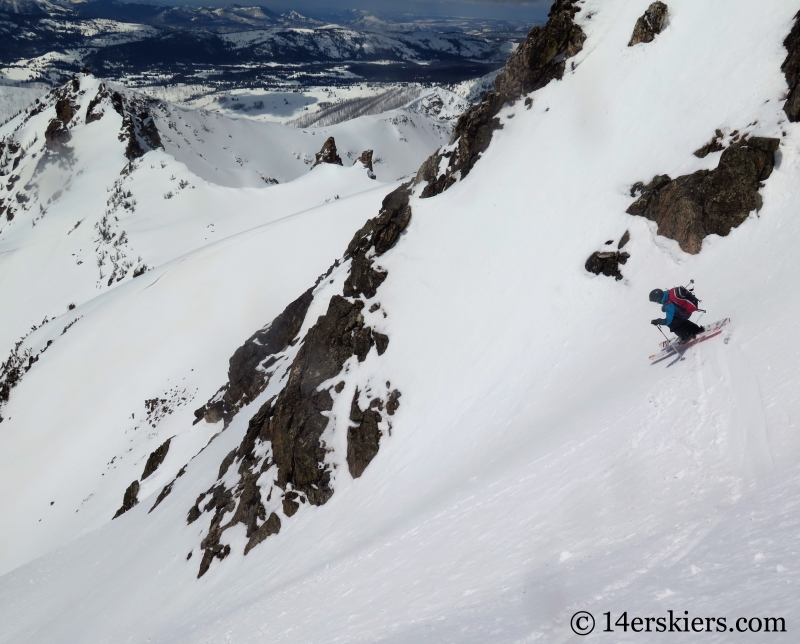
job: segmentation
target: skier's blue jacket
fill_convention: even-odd
[[[665,318],[654,320],[658,324],[668,326],[672,323],[675,317],[681,320],[687,319],[691,316],[684,309],[669,301],[669,290],[665,290],[661,301],[662,309],[665,313]]]

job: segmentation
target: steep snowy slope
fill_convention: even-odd
[[[508,106],[490,97],[456,127],[461,136],[423,168],[420,183],[399,188],[377,207],[387,190],[342,199],[288,221],[225,239],[132,280],[74,310],[84,317],[47,351],[12,392],[0,430],[3,570],[0,580],[0,641],[319,642],[454,642],[579,641],[568,620],[579,609],[595,614],[595,641],[684,641],[674,633],[601,633],[603,612],[631,617],[715,617],[706,641],[737,642],[749,636],[726,630],[740,618],[785,617],[788,631],[763,637],[790,643],[798,596],[798,398],[800,341],[794,332],[800,231],[794,205],[800,190],[800,132],[783,111],[788,85],[781,68],[798,1],[671,0],[665,29],[650,42],[627,47],[648,0],[586,0],[571,23],[572,0],[557,1],[550,27],[566,37],[541,60],[534,42],[527,75],[500,77],[497,87],[536,91]],[[638,195],[633,186],[667,174],[676,179],[718,167],[728,151],[694,156],[718,129],[735,152],[734,133],[781,140],[758,189],[763,206],[725,236],[707,235],[696,255],[657,233],[658,223],[625,213]],[[646,359],[661,337],[647,322],[658,313],[646,294],[695,278],[708,320],[731,316],[730,331],[671,362],[651,366]],[[585,271],[586,257],[629,234],[621,281]],[[190,398],[173,413],[138,424],[150,399]],[[147,456],[173,435],[176,445],[153,475],[143,476]],[[110,516],[135,478],[139,503],[114,521]],[[44,346],[60,324],[31,334],[29,343]],[[310,234],[323,250],[303,255]],[[334,254],[342,259],[318,282]],[[191,411],[207,401],[196,425]],[[296,305],[264,328],[293,299]]]
[[[191,113],[124,92],[116,93],[91,76],[85,76],[49,94],[0,130],[0,172],[5,179],[0,185],[0,298],[9,304],[0,320],[0,342],[4,361],[15,341],[32,326],[93,298],[101,291],[214,241],[362,191],[388,192],[379,179],[376,186],[357,158],[365,148],[376,149],[375,170],[380,180],[412,171],[439,144],[449,127],[422,115],[402,113],[356,121],[331,131],[344,143],[340,149],[347,167],[313,166],[304,162],[322,147],[328,131],[302,133],[294,128]],[[273,186],[260,178],[264,176],[297,181]],[[363,145],[356,155],[343,145]]]
[[[344,164],[350,167],[365,149],[372,149],[375,155],[374,170],[379,181],[395,181],[416,171],[421,156],[425,157],[447,141],[451,130],[449,124],[436,118],[430,118],[416,110],[396,109],[376,115],[360,117],[330,127],[298,129],[275,123],[258,122],[245,118],[229,118],[211,112],[188,110],[160,103],[154,114],[165,150],[195,174],[217,184],[235,187],[243,186],[256,187],[274,180],[283,184],[307,173],[313,164],[315,156],[329,136],[334,136]]]

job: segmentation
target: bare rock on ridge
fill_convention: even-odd
[[[146,462],[141,479],[143,481],[156,471],[158,467],[162,464],[169,450],[171,439],[171,437],[150,454]]]
[[[48,150],[57,153],[64,151],[66,145],[71,139],[71,134],[62,121],[58,119],[52,119],[45,132],[45,144]]]
[[[374,302],[367,313],[362,297],[373,298],[388,273],[374,265],[377,258],[394,246],[411,220],[411,185],[407,182],[385,197],[379,215],[369,220],[352,238],[341,262],[337,260],[316,286],[344,261],[350,261],[350,271],[343,288],[343,295],[330,296],[327,311],[309,328],[298,351],[291,351],[313,299],[314,287],[289,306],[273,323],[253,336],[232,357],[228,383],[205,406],[194,413],[200,419],[212,415],[228,420],[265,388],[276,360],[282,365],[280,374],[287,383],[252,416],[241,444],[221,461],[217,483],[200,496],[186,517],[191,524],[205,512],[214,512],[209,529],[200,545],[204,552],[198,576],[205,574],[214,559],[224,559],[231,549],[220,541],[225,530],[242,523],[248,540],[244,554],[281,528],[281,516],[268,510],[264,503],[280,503],[284,517],[292,517],[302,504],[322,505],[332,496],[330,464],[324,461],[328,449],[320,440],[330,421],[327,414],[333,407],[334,396],[344,388],[344,364],[353,357],[361,363],[374,346],[379,356],[388,349],[389,337],[368,325],[364,316],[379,311],[380,305]],[[372,394],[366,413],[359,409],[357,396],[350,414],[359,421],[355,431],[348,432],[347,465],[354,476],[360,476],[377,452],[383,429],[391,429],[381,411],[392,417],[399,405],[400,391],[387,389],[384,400]],[[239,474],[238,482],[229,488],[221,480],[234,464]],[[276,473],[260,484],[261,475],[271,470]],[[168,494],[174,481],[164,488],[159,500]],[[266,442],[271,448],[266,456],[262,448]],[[293,355],[291,365],[283,362]]]
[[[787,81],[789,89],[786,102],[784,105],[784,110],[790,121],[795,122],[800,121],[800,11],[795,17],[795,24],[783,43],[787,50],[788,54],[781,67]]]
[[[55,106],[56,114],[56,118],[66,125],[72,118],[74,114],[74,107],[68,97],[63,97],[56,102]]]
[[[115,519],[129,510],[138,504],[138,494],[140,485],[138,480],[134,480],[126,490],[124,494],[122,505],[111,519]]]
[[[775,138],[752,137],[733,144],[722,153],[718,167],[713,170],[703,170],[673,179],[666,175],[658,175],[647,185],[636,183],[631,190],[631,196],[640,196],[626,211],[630,214],[645,217],[658,223],[658,234],[677,240],[683,250],[691,254],[700,253],[703,238],[711,234],[726,236],[746,219],[751,212],[761,210],[762,198],[758,191],[764,181],[769,178],[774,167],[774,156],[781,142]]]
[[[548,22],[531,30],[526,39],[511,55],[504,69],[495,80],[494,92],[488,93],[480,103],[470,108],[458,119],[448,146],[437,151],[422,165],[417,174],[416,183],[428,182],[420,195],[424,198],[434,196],[446,190],[458,180],[466,176],[489,145],[494,131],[503,127],[496,116],[504,104],[543,87],[553,80],[561,79],[566,69],[566,61],[581,51],[586,37],[582,29],[574,21],[574,17],[580,10],[577,0],[555,0],[550,10]]]
[[[147,151],[163,148],[159,133],[149,109],[158,101],[145,97],[124,95],[119,92],[115,91],[110,95],[112,107],[123,119],[121,130],[119,136],[120,141],[127,141],[125,156],[130,160],[142,157]]]
[[[376,178],[373,167],[373,150],[369,149],[364,151],[363,151],[356,161],[356,163],[360,162],[368,171],[368,176],[372,179]]]
[[[329,137],[324,143],[320,151],[315,156],[315,161],[312,167],[312,169],[318,165],[325,163],[339,165],[343,165],[342,161],[338,154],[334,137]]]
[[[652,3],[641,17],[637,20],[628,46],[630,47],[641,43],[647,43],[652,42],[657,34],[661,33],[664,27],[668,13],[668,9],[667,5],[659,1]]]
[[[312,293],[313,289],[309,289],[289,305],[267,326],[250,337],[242,346],[238,348],[229,361],[228,382],[207,404],[195,411],[196,423],[203,419],[211,424],[223,419],[226,425],[241,408],[254,400],[266,387],[269,382],[271,374],[270,369],[278,359],[278,354],[295,340],[313,298]]]

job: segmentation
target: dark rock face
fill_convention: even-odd
[[[769,178],[774,167],[774,155],[780,144],[779,139],[755,137],[731,145],[722,153],[718,167],[714,170],[703,170],[673,179],[666,175],[656,176],[647,186],[639,182],[632,187],[631,196],[641,195],[627,210],[629,214],[643,216],[658,223],[658,234],[677,240],[684,251],[693,254],[700,253],[703,238],[709,234],[728,235],[731,229],[739,226],[748,216],[750,212],[761,209],[762,199],[758,191],[762,182]]]
[[[111,102],[114,110],[124,118],[119,136],[120,141],[127,141],[125,156],[131,161],[144,155],[147,151],[156,149],[163,148],[158,130],[149,109],[157,101],[142,97],[130,98],[115,91],[111,95]]]
[[[162,464],[168,452],[171,440],[171,437],[150,454],[144,468],[141,480],[143,481],[156,471],[158,467]]]
[[[323,145],[320,151],[315,156],[315,161],[312,167],[312,169],[318,165],[325,163],[339,165],[343,165],[342,161],[338,154],[334,137],[329,137]]]
[[[211,424],[223,419],[227,423],[241,408],[254,400],[268,385],[271,375],[270,369],[277,361],[277,355],[293,342],[299,332],[313,298],[312,293],[313,289],[309,289],[277,316],[272,323],[252,336],[234,353],[229,362],[229,381],[208,404],[195,411],[196,423],[203,419]]]
[[[362,152],[362,153],[358,158],[356,162],[360,162],[371,172],[373,172],[373,150],[369,149]]]
[[[656,35],[662,32],[667,17],[668,11],[667,5],[659,1],[652,3],[641,17],[636,22],[631,39],[628,45],[630,47],[642,43],[648,43],[653,41]]]
[[[705,158],[708,154],[726,149],[722,142],[724,135],[721,130],[717,129],[714,136],[709,142],[694,152],[694,155],[699,158]]]
[[[139,484],[138,480],[134,480],[125,491],[122,506],[117,511],[112,519],[115,519],[129,510],[138,504],[138,500]]]
[[[363,295],[368,298],[374,297],[378,288],[388,276],[386,272],[375,268],[373,258],[368,256],[370,250],[374,249],[374,256],[380,256],[392,247],[406,228],[411,218],[411,209],[409,203],[411,192],[411,184],[403,184],[384,198],[379,216],[371,219],[356,233],[348,246],[345,257],[352,259],[350,274],[345,282],[343,293],[344,297],[358,297]]]
[[[373,164],[373,150],[369,149],[362,152],[362,153],[356,161],[357,164],[359,162],[367,169],[368,175],[371,179],[377,179],[374,173]]]
[[[367,466],[378,453],[380,439],[382,434],[378,426],[382,419],[378,410],[372,408],[362,411],[357,403],[360,393],[357,389],[351,405],[350,420],[356,424],[348,429],[347,454],[347,461],[349,470],[354,479],[360,477]],[[375,407],[383,408],[382,402],[378,399],[374,399]]]
[[[580,52],[586,37],[580,26],[574,23],[574,17],[580,10],[575,0],[555,0],[548,14],[548,22],[543,26],[534,27],[529,33],[526,39],[509,58],[504,70],[495,81],[495,92],[512,100],[541,88],[553,80],[562,79],[566,66],[566,60]]]
[[[56,114],[56,118],[66,125],[72,118],[74,114],[74,108],[69,98],[65,97],[57,101],[55,105]]]
[[[305,341],[290,370],[287,384],[274,403],[270,402],[253,418],[258,420],[249,429],[258,431],[258,438],[272,442],[273,463],[278,467],[277,484],[285,489],[287,485],[304,494],[311,504],[320,505],[326,502],[333,493],[329,486],[330,473],[324,466],[325,451],[320,446],[319,439],[329,420],[323,413],[331,410],[333,401],[329,390],[316,391],[318,387],[341,372],[345,361],[355,355],[361,363],[375,343],[371,329],[365,326],[361,312],[364,306],[363,300],[351,302],[340,296],[334,296],[330,301],[328,310],[308,332]]]
[[[574,23],[574,17],[580,9],[577,0],[556,0],[550,9],[548,22],[543,26],[533,27],[526,39],[512,54],[504,69],[495,81],[494,92],[486,94],[482,102],[470,108],[458,119],[448,147],[435,153],[422,165],[417,174],[416,183],[428,182],[420,196],[426,198],[439,194],[467,175],[483,152],[488,148],[493,132],[502,127],[496,116],[506,102],[512,102],[524,95],[543,87],[553,80],[561,79],[566,69],[566,60],[580,52],[586,37],[580,26]]]
[[[800,80],[800,12],[795,17],[795,23],[791,31],[783,43],[788,52],[787,56],[781,67],[787,81],[789,90],[786,102],[784,106],[784,110],[791,122],[795,122],[800,121]]]
[[[617,280],[621,280],[623,276],[618,265],[626,263],[630,256],[627,252],[602,252],[598,251],[593,253],[587,260],[585,264],[585,269],[589,272],[599,275],[600,274],[613,277]]]
[[[98,110],[98,107],[104,99],[108,99],[110,95],[106,89],[104,84],[100,84],[97,95],[92,99],[90,101],[87,107],[86,122],[88,124],[100,120],[104,113],[102,109]]]
[[[45,132],[46,147],[51,151],[57,153],[61,152],[65,149],[65,145],[71,140],[71,134],[62,121],[58,119],[53,119],[49,124]]]
[[[410,184],[402,185],[385,197],[378,216],[368,221],[353,237],[343,258],[352,262],[342,295],[331,295],[326,312],[311,326],[281,379],[286,381],[282,389],[253,415],[241,444],[224,458],[219,469],[218,482],[235,463],[240,481],[229,490],[220,482],[199,497],[186,518],[191,524],[205,512],[214,512],[209,531],[201,543],[204,553],[198,576],[206,573],[214,558],[223,559],[231,550],[219,541],[226,529],[243,523],[248,540],[245,553],[279,530],[282,522],[276,511],[269,514],[258,482],[262,474],[274,470],[274,488],[270,482],[267,503],[277,494],[284,517],[292,517],[303,504],[322,505],[332,496],[331,471],[325,461],[327,450],[320,440],[330,421],[326,413],[333,408],[334,395],[341,393],[345,382],[338,377],[351,357],[362,363],[374,346],[380,356],[388,349],[389,337],[372,329],[365,321],[365,303],[360,297],[372,298],[387,275],[373,265],[376,259],[393,247],[411,220]],[[229,421],[233,414],[263,391],[270,376],[269,367],[288,358],[287,350],[295,342],[314,296],[312,288],[288,307],[271,325],[253,336],[231,359],[229,383],[195,414],[199,419],[215,413]],[[356,399],[350,415],[360,419],[357,430],[348,434],[348,467],[359,477],[377,452],[381,435],[382,411],[391,417],[399,406],[400,391],[393,390],[385,401],[373,396],[366,413],[360,410]],[[272,448],[267,456],[258,448],[267,442]],[[341,264],[338,260],[318,284]],[[368,311],[373,314],[381,308],[376,302]]]

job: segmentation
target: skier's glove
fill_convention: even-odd
[[[653,319],[652,321],[651,319],[651,324],[655,326],[659,326],[659,320],[655,319]]]

